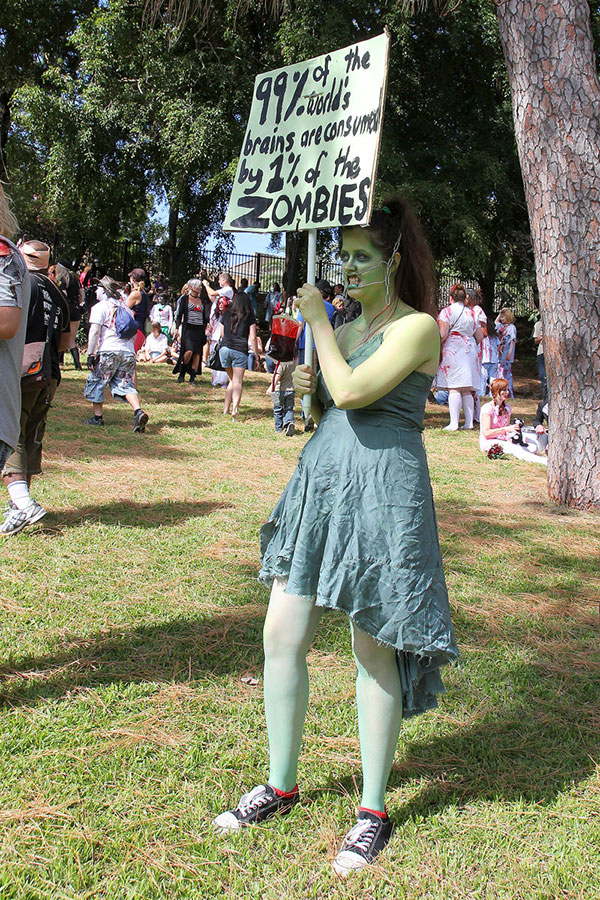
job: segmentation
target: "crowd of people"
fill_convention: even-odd
[[[60,383],[65,351],[71,353],[75,369],[83,369],[77,336],[85,340],[87,373],[83,394],[93,407],[84,424],[96,427],[105,426],[104,408],[106,391],[130,404],[133,433],[143,433],[149,420],[138,391],[137,364],[169,364],[179,383],[195,381],[205,364],[210,364],[212,385],[225,388],[223,413],[238,421],[245,371],[265,367],[273,377],[268,391],[273,401],[274,431],[291,437],[295,432],[292,376],[299,355],[304,356],[302,316],[276,281],[265,295],[261,295],[260,283],[242,279],[238,287],[230,273],[222,272],[212,279],[204,271],[187,281],[175,303],[171,298],[167,281],[160,272],[152,282],[143,268],[133,268],[125,285],[108,276],[97,259],[82,266],[78,273],[66,258],[51,264],[51,247],[40,240],[21,241],[17,247],[11,240],[19,229],[8,199],[0,185],[0,471],[10,499],[0,534],[13,535],[44,517],[46,511],[30,494],[32,478],[41,472],[42,448],[49,410]],[[282,315],[297,320],[299,340],[290,358],[269,357],[271,325]],[[324,281],[319,284],[331,323],[337,317],[338,326],[355,318],[360,307],[346,295],[341,284],[333,287]],[[87,327],[79,335],[82,317]]]
[[[105,389],[131,406],[133,432],[143,434],[150,419],[138,392],[137,364],[168,365],[179,383],[196,381],[204,365],[211,369],[211,386],[224,388],[223,414],[238,422],[245,372],[264,368],[272,377],[267,392],[273,403],[274,431],[292,437],[296,430],[293,372],[305,362],[305,321],[295,297],[289,297],[276,280],[263,295],[259,282],[242,279],[237,287],[231,274],[223,271],[211,279],[205,270],[187,281],[177,298],[171,298],[168,282],[161,273],[152,281],[143,268],[133,268],[125,285],[102,273],[97,260],[75,272],[65,258],[52,265],[49,245],[32,239],[17,248],[10,240],[17,227],[6,197],[2,192],[1,315],[19,326],[1,325],[0,348],[4,356],[3,401],[0,422],[5,421],[0,442],[3,479],[9,494],[9,506],[0,533],[8,536],[41,519],[46,511],[30,496],[31,478],[41,471],[42,443],[49,409],[60,382],[64,351],[70,351],[76,370],[82,368],[77,336],[83,313],[87,321],[87,377],[83,395],[92,405],[92,415],[85,420],[87,425],[104,427]],[[471,430],[479,423],[481,449],[492,458],[501,454],[546,464],[548,444],[546,379],[541,323],[536,321],[533,332],[542,397],[534,422],[529,427],[519,420],[510,421],[511,409],[507,401],[514,396],[512,372],[517,336],[514,313],[503,307],[495,318],[486,316],[479,293],[456,283],[450,291],[450,303],[437,315],[442,351],[430,399],[449,404],[450,419],[445,431]],[[316,283],[328,321],[336,333],[360,317],[362,304],[341,285],[321,280]],[[282,354],[276,339],[281,318],[295,322],[293,347]],[[303,423],[307,432],[314,427],[312,416]],[[20,353],[23,373],[17,372]]]

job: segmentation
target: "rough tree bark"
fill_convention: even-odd
[[[498,21],[510,82],[517,143],[532,230],[548,377],[551,432],[548,466],[549,495],[554,500],[577,508],[600,507],[600,194],[600,93],[587,0],[498,0]]]

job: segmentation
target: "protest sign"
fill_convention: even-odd
[[[292,65],[256,76],[250,116],[223,230],[264,232],[300,230],[366,224],[370,214],[382,124],[387,74],[389,39],[387,33],[296,65]]]

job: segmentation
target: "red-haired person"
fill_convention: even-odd
[[[511,409],[507,402],[509,395],[509,385],[506,379],[499,378],[492,381],[491,387],[492,401],[483,406],[481,410],[480,435],[480,449],[487,453],[494,445],[499,445],[505,454],[510,454],[522,459],[547,465],[547,457],[539,456],[532,452],[521,442],[514,443],[513,438],[520,437],[520,425],[510,423]]]

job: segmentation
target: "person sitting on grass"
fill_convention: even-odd
[[[169,361],[168,342],[167,336],[163,333],[159,320],[152,323],[152,332],[147,336],[144,344],[137,356],[139,362],[161,363]]]
[[[548,400],[543,398],[538,405],[534,419],[531,427],[527,427],[523,429],[523,437],[528,447],[532,452],[540,454],[547,454],[548,440]]]
[[[511,408],[507,403],[509,396],[509,385],[506,379],[499,378],[493,380],[491,386],[492,401],[481,408],[480,437],[480,449],[487,454],[494,446],[499,446],[503,453],[525,460],[547,465],[547,460],[545,456],[540,456],[528,449],[521,435],[521,426],[517,424],[510,424]],[[513,437],[518,439],[517,443],[513,441]]]
[[[134,349],[137,327],[131,309],[139,299],[133,291],[125,301],[121,301],[117,282],[106,276],[100,282],[98,293],[101,299],[91,310],[87,363],[89,372],[84,391],[84,397],[93,403],[94,415],[86,420],[86,424],[94,426],[104,426],[103,407],[105,389],[109,384],[113,397],[122,397],[129,403],[133,411],[133,422],[132,431],[136,433],[143,432],[148,421],[148,414],[141,409],[139,395],[134,382],[136,358]],[[133,321],[127,333],[121,328],[117,319],[120,307]]]

